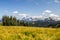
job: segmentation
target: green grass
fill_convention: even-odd
[[[10,27],[6,26],[0,26],[0,40],[60,40],[60,28],[45,28],[33,27],[26,27],[20,26],[22,27],[18,26],[8,26]]]

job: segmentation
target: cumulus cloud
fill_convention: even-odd
[[[60,16],[55,14],[50,14],[49,17],[51,17],[53,20],[58,21],[60,20]]]
[[[51,13],[53,11],[49,10],[45,10],[44,12],[47,13]]]
[[[17,17],[19,12],[17,11],[13,11],[12,14],[13,12],[12,16],[16,16]]]
[[[51,10],[45,10],[45,12],[44,10],[42,14],[45,14],[43,16],[47,18],[51,17],[52,19],[56,21],[60,20],[60,16],[54,13],[53,14]]]
[[[28,14],[17,14],[20,16],[24,17],[28,16]]]
[[[36,16],[32,16],[28,14],[18,14],[19,17],[27,19],[25,18],[32,18],[33,20],[38,19],[45,20],[43,19],[47,18],[41,15],[37,16],[36,14]]]
[[[13,11],[14,14],[19,13],[18,11]]]
[[[52,17],[51,18],[56,21],[60,20],[60,16],[55,14],[54,12],[53,14],[51,10],[46,10],[44,11],[43,12],[44,15],[38,15],[40,16],[35,15],[37,16],[32,16],[28,14],[24,13],[20,13],[17,11],[13,11],[13,13],[14,15],[19,17],[20,19],[23,18],[30,18],[43,20],[46,18]]]
[[[59,15],[53,14],[48,15],[51,17],[59,17]]]
[[[44,10],[42,14],[42,15],[46,16],[44,15],[50,14],[53,12],[50,10]]]

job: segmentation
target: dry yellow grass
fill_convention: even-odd
[[[0,26],[0,40],[60,40],[60,28],[45,28],[33,27],[29,27],[17,26]]]

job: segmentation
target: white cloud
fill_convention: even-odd
[[[14,11],[13,14],[14,16],[18,16],[20,19],[24,17],[27,18],[33,18],[35,21],[35,19],[39,19],[44,20],[46,18],[50,17],[54,20],[56,21],[60,20],[60,16],[53,13],[52,12],[51,10],[47,10],[43,11],[43,13],[45,15],[33,16],[29,15],[25,13],[20,13],[20,15],[18,11]]]
[[[14,14],[20,13],[17,11],[13,11]]]
[[[24,17],[28,16],[28,14],[17,14],[20,16]]]
[[[59,3],[60,1],[60,0],[54,0],[55,3]]]
[[[49,10],[45,10],[44,12],[47,13],[51,13],[53,11]]]
[[[47,17],[45,17],[41,15],[37,16],[33,16],[26,14],[19,14],[18,13],[19,17],[24,18],[22,17],[27,18],[33,18],[33,20],[38,19],[43,20]]]
[[[51,10],[46,10],[42,13],[44,18],[45,16],[46,18],[50,17],[54,20],[56,21],[60,20],[60,16],[54,13],[53,14]]]
[[[51,17],[59,17],[59,15],[53,14],[48,15]]]
[[[47,16],[53,12],[50,10],[46,10],[44,11],[43,11],[42,15]]]
[[[55,14],[50,14],[49,17],[50,17],[54,20],[56,21],[60,20],[60,16]]]
[[[16,16],[17,17],[19,12],[17,11],[13,11],[12,14],[13,12],[12,16]]]

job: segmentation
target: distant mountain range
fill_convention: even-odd
[[[29,26],[27,25],[32,26],[39,26],[37,27],[41,26],[40,27],[44,26],[42,27],[53,26],[60,26],[60,17],[32,17],[26,16],[28,17],[21,17],[23,18],[19,20],[22,25],[26,25]],[[0,21],[1,22],[2,22],[1,18]],[[9,21],[8,19],[7,21]],[[6,20],[6,19],[5,18],[5,20]],[[14,21],[14,20],[13,19],[13,21]],[[16,24],[16,21],[15,22]],[[20,25],[20,24],[19,23],[19,25]]]
[[[41,17],[43,18],[38,18],[28,17],[24,17],[20,20],[29,21],[52,21],[52,20],[56,21],[60,21],[60,18],[55,18],[49,17],[45,18]]]
[[[42,17],[32,17],[26,16],[28,17],[24,17],[20,20],[29,21],[39,21],[48,22],[59,21],[60,21],[60,18],[56,18],[55,16],[55,18],[51,17],[44,17],[46,18]],[[0,22],[2,22],[2,19],[0,19]]]

